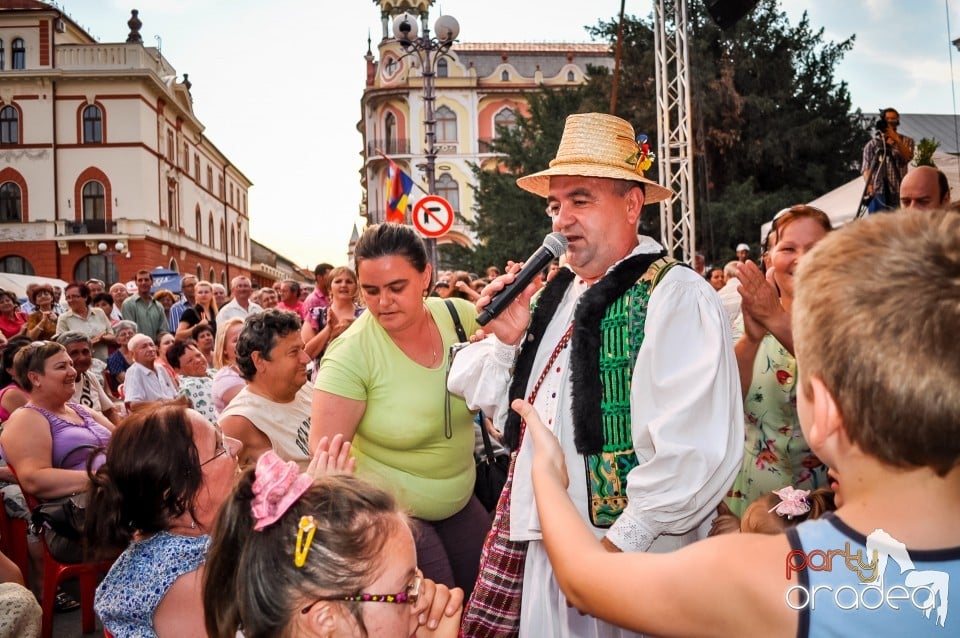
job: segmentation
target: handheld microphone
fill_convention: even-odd
[[[514,281],[506,286],[492,297],[490,302],[477,317],[478,324],[483,326],[503,312],[506,308],[553,259],[557,258],[566,251],[568,242],[565,236],[559,232],[553,232],[545,237],[541,247],[527,259],[520,271],[516,275]]]

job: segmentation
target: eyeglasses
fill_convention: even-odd
[[[199,464],[202,467],[227,453],[228,451],[225,445],[224,436],[222,430],[218,427],[216,427],[217,438],[216,442],[215,453],[211,458]]]
[[[301,614],[307,614],[313,608],[316,603],[324,601],[351,602],[358,602],[362,603],[369,602],[397,604],[414,604],[418,602],[421,591],[423,578],[422,573],[418,568],[412,581],[403,592],[392,594],[374,594],[362,593],[354,595],[346,595],[328,596],[317,598],[312,603],[301,610]]]

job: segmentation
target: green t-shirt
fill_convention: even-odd
[[[387,490],[391,490],[411,515],[426,520],[442,520],[460,511],[471,498],[475,479],[473,415],[461,397],[450,396],[452,437],[447,439],[444,432],[445,378],[450,345],[459,341],[449,312],[440,298],[427,298],[426,304],[440,331],[444,346],[443,360],[437,368],[429,369],[410,360],[392,340],[370,312],[363,313],[351,328],[328,346],[317,375],[315,388],[346,398],[366,402],[366,408],[352,442],[353,453],[357,460],[356,474]],[[453,299],[466,333],[472,334],[478,329],[475,307],[465,300]]]

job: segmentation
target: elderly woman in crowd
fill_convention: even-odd
[[[279,301],[278,293],[274,288],[260,288],[260,298],[258,303],[263,309],[267,309],[275,307]]]
[[[91,454],[108,443],[114,425],[102,415],[72,402],[75,389],[76,372],[65,348],[56,342],[34,342],[21,349],[16,355],[14,367],[19,384],[31,395],[28,403],[15,412],[4,425],[0,438],[4,460],[13,469],[24,492],[42,501],[83,492],[89,487],[89,478],[86,471]],[[68,555],[60,553],[57,558],[66,562],[78,562],[83,555],[78,544]],[[98,467],[103,458],[90,459],[94,467]]]
[[[80,332],[89,336],[94,349],[93,353],[96,360],[106,363],[108,358],[108,346],[115,344],[116,339],[112,330],[110,319],[98,308],[91,308],[89,289],[85,283],[73,282],[66,286],[65,297],[69,309],[59,317],[57,324],[57,334],[73,331]],[[96,371],[101,372],[104,366],[96,364]]]
[[[42,284],[32,289],[29,300],[33,304],[34,309],[27,318],[26,335],[32,340],[49,340],[57,333],[57,323],[59,312],[55,303],[53,287],[48,284]]]
[[[116,636],[204,636],[200,587],[209,536],[216,513],[234,484],[238,472],[237,441],[228,437],[182,401],[155,405],[126,417],[107,448],[105,464],[93,476],[86,522],[87,545],[104,557],[123,551],[96,592],[95,608],[105,628]]]
[[[113,313],[115,309],[113,298],[109,293],[102,293],[92,296],[91,301],[92,307],[101,309],[111,322],[111,326],[115,328],[116,324],[121,320],[118,318],[114,318]]]
[[[318,371],[312,409],[310,441],[313,445],[320,437],[341,434],[352,443],[359,476],[395,493],[400,502],[415,517],[418,558],[425,575],[441,583],[462,588],[469,593],[476,579],[482,544],[491,519],[474,494],[474,417],[461,397],[447,396],[445,375],[450,345],[460,341],[445,300],[425,296],[430,287],[431,270],[422,241],[409,226],[382,224],[368,227],[354,249],[359,278],[367,308],[350,329],[328,347]],[[461,299],[450,299],[467,335],[477,332],[475,305]]]
[[[173,381],[164,367],[157,362],[158,348],[150,337],[138,333],[130,339],[128,346],[134,357],[134,364],[128,369],[124,386],[124,398],[130,409],[134,410],[149,402],[172,399],[176,396],[177,391]]]
[[[116,396],[120,385],[124,383],[126,372],[134,362],[134,357],[129,348],[129,341],[136,334],[137,326],[133,321],[121,320],[113,327],[118,347],[110,356],[107,361],[107,379],[109,388]]]
[[[162,329],[158,334],[156,341],[158,348],[158,352],[157,363],[164,366],[170,376],[173,380],[175,386],[179,388],[177,374],[166,358],[166,354],[172,345],[176,342],[175,338],[171,332]]]
[[[212,377],[209,373],[205,358],[193,341],[176,341],[168,350],[166,356],[168,362],[177,374],[178,390],[178,396],[184,397],[188,399],[192,408],[212,423],[216,423],[216,413],[214,407],[212,395]]]
[[[218,416],[246,384],[236,364],[236,345],[243,326],[244,318],[235,317],[222,322],[215,340],[214,355],[214,366],[218,369],[213,381],[213,400],[215,411]]]
[[[27,317],[19,308],[19,301],[14,293],[4,290],[0,290],[0,330],[5,340],[11,339],[17,336],[22,336],[26,332]]]

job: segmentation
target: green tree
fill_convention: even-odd
[[[780,9],[778,0],[760,0],[756,8],[729,30],[721,31],[712,21],[701,2],[688,3],[689,54],[694,136],[698,245],[713,262],[732,258],[735,245],[743,240],[757,245],[760,225],[781,208],[815,198],[858,175],[862,147],[869,137],[859,124],[860,112],[853,113],[846,83],[835,80],[834,69],[855,41],[853,36],[839,43],[825,41],[823,30],[813,28],[806,13],[794,27]],[[651,19],[626,19],[617,113],[655,138],[655,80],[653,76],[653,31]],[[600,98],[610,90],[609,74],[595,74],[590,81],[596,88],[589,94]],[[617,19],[593,27],[593,35],[615,41]],[[598,100],[593,106],[603,108]]]

